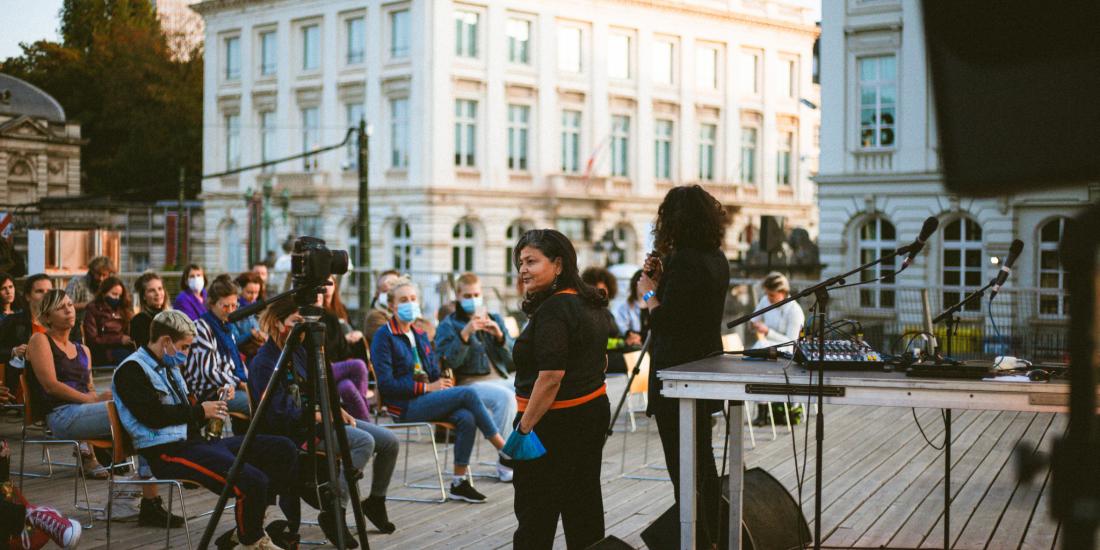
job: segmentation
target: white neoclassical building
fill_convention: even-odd
[[[941,225],[917,263],[897,278],[898,286],[934,289],[930,300],[935,310],[959,301],[960,296],[983,285],[995,275],[1014,238],[1026,243],[1013,271],[1010,287],[1028,290],[1015,297],[999,298],[1002,324],[1020,327],[1061,327],[1067,315],[1063,291],[1065,280],[1056,254],[1065,218],[1100,197],[1100,186],[1094,185],[984,199],[957,197],[944,190],[919,0],[838,0],[823,3],[821,47],[822,143],[818,190],[821,221],[819,245],[828,274],[839,273],[915,238],[928,215],[937,217]],[[864,289],[850,306],[865,316],[898,320],[907,327],[919,326],[919,301],[904,303],[902,294],[885,285]],[[999,330],[983,317],[987,303],[968,305],[963,316],[977,336]]]
[[[802,226],[817,234],[812,174],[817,170],[818,103],[812,51],[818,31],[807,8],[770,0],[701,0],[664,3],[638,0],[363,1],[359,0],[209,0],[193,6],[205,20],[204,171],[211,174],[340,142],[362,116],[371,124],[370,161],[372,268],[437,273],[471,270],[496,274],[508,273],[510,245],[525,228],[556,227],[575,240],[584,264],[641,261],[660,198],[670,186],[698,182],[710,189],[734,214],[727,251],[746,247],[761,214],[785,215],[789,227]],[[262,257],[290,233],[317,235],[342,248],[354,244],[358,181],[353,147],[262,170],[202,182],[206,210],[205,257],[222,270],[242,269],[250,256]]]

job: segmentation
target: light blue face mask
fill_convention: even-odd
[[[178,367],[182,366],[186,363],[187,355],[180,351],[170,354],[165,349],[162,361],[166,367]]]
[[[483,306],[483,297],[479,296],[471,298],[465,298],[460,300],[460,304],[463,310],[468,314],[472,314],[479,308]]]
[[[420,317],[421,313],[420,307],[417,302],[406,302],[398,305],[396,315],[399,320],[405,323],[411,323]]]

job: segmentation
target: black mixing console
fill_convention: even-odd
[[[825,368],[832,370],[881,370],[885,364],[881,354],[862,341],[844,340],[825,340]],[[806,368],[817,369],[818,361],[818,340],[799,340],[795,347],[795,361]]]

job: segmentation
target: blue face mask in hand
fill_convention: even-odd
[[[465,313],[472,314],[483,305],[483,298],[480,296],[477,297],[460,299],[460,304]]]
[[[410,323],[419,318],[421,314],[419,304],[416,302],[405,302],[398,305],[396,315],[399,320],[405,323]]]
[[[507,458],[513,460],[532,460],[540,458],[545,455],[547,451],[534,431],[523,435],[518,429],[513,431],[500,452]]]

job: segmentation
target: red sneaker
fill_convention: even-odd
[[[46,533],[52,541],[62,548],[68,549],[77,547],[83,528],[79,522],[70,520],[61,515],[56,509],[49,507],[28,505],[26,519],[27,524]]]

